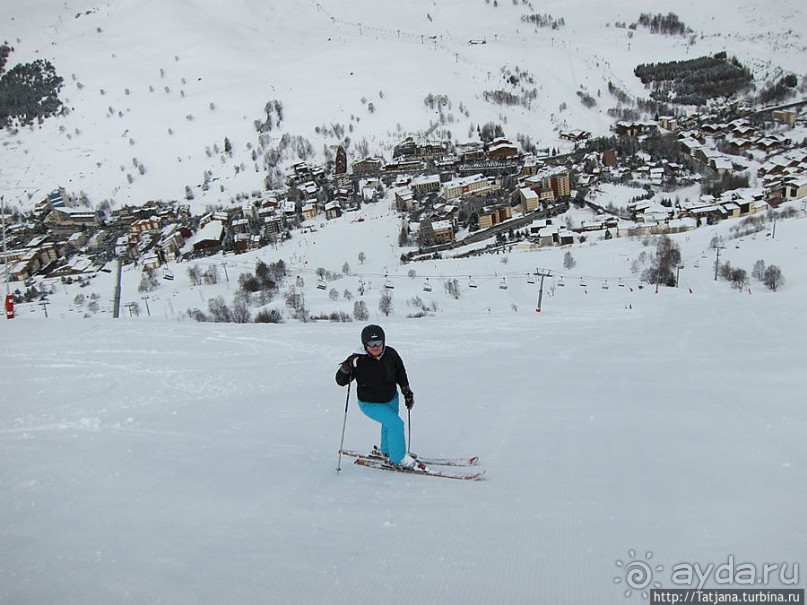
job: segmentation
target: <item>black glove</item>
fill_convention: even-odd
[[[414,405],[414,394],[408,385],[401,388],[401,390],[404,396],[405,405],[408,410],[411,410]]]
[[[353,354],[346,358],[340,365],[340,371],[346,374],[351,374],[356,367],[359,356],[358,354]]]

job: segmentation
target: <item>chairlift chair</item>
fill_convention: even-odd
[[[528,274],[527,281],[528,284],[535,284],[536,282],[535,276],[532,274]]]
[[[566,286],[565,285],[564,280],[562,276],[559,276],[558,281],[556,285],[560,287]]]
[[[602,289],[609,289],[609,285],[607,280],[604,280],[602,285]]]
[[[163,269],[163,279],[171,281],[175,278],[174,277],[173,273],[169,270],[167,269]]]
[[[395,287],[391,280],[387,279],[386,279],[384,283],[384,288],[387,289],[391,290]]]
[[[502,278],[502,280],[499,286],[499,288],[503,290],[507,290],[508,286],[506,280],[506,278]]]
[[[625,285],[622,279],[623,278],[620,278],[618,284],[619,287],[624,287]]]
[[[324,290],[328,289],[327,288],[327,285],[323,279],[320,279],[317,285],[317,289]]]
[[[469,276],[469,280],[468,285],[469,288],[477,288],[477,284],[476,283],[472,278],[473,277]]]
[[[581,277],[580,280],[580,286],[582,287],[586,287],[586,283],[583,277]]]
[[[427,278],[423,285],[423,291],[426,292],[430,292],[432,291],[432,287],[430,283],[428,278]]]

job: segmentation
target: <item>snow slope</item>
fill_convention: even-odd
[[[671,570],[679,564],[787,564],[785,577],[804,582],[807,417],[803,407],[805,270],[800,260],[807,219],[779,220],[775,233],[726,241],[721,258],[748,269],[759,257],[782,268],[788,284],[775,294],[752,282],[750,294],[713,281],[713,250],[703,259],[712,235],[728,236],[730,222],[676,237],[685,259],[681,288],[640,289],[624,266],[648,247],[638,240],[620,240],[570,248],[578,264],[552,293],[547,279],[542,313],[533,311],[538,288],[525,280],[532,266],[562,270],[562,250],[495,255],[415,264],[419,277],[395,276],[394,313],[387,319],[376,312],[383,276],[365,296],[372,320],[381,322],[406,363],[417,399],[410,423],[413,450],[430,455],[479,455],[488,478],[473,484],[378,472],[343,462],[341,474],[334,472],[347,392],[332,381],[339,361],[355,348],[362,323],[217,324],[176,321],[182,309],[234,287],[236,265],[229,265],[231,283],[193,289],[181,287],[184,267],[150,299],[151,314],[111,320],[107,311],[85,320],[69,308],[77,293],[95,289],[109,297],[112,277],[102,274],[87,288],[59,285],[45,321],[41,307],[21,305],[19,318],[1,323],[0,426],[0,603],[64,603],[374,603],[627,603],[644,601],[639,587],[626,599],[628,562],[652,561],[652,581],[675,588]],[[299,250],[300,267],[340,265],[365,249],[365,281],[381,273],[385,243],[382,205],[368,209],[368,221],[330,224]],[[479,285],[453,301],[438,282],[430,295],[420,289],[427,268],[437,275],[472,273]],[[351,395],[345,445],[362,450],[378,440],[376,426],[361,415]],[[328,300],[307,269],[305,294],[312,311],[328,312],[351,303]],[[439,308],[431,317],[411,319],[406,301],[419,295]],[[499,290],[493,271],[509,271],[509,289]],[[132,295],[136,275],[124,274],[124,300]],[[602,278],[621,276],[629,281],[601,289]],[[289,259],[295,239],[273,253]],[[356,289],[357,275],[337,286]],[[781,586],[777,575],[763,586]]]
[[[608,92],[609,81],[633,95],[648,95],[632,72],[637,63],[681,59],[728,50],[750,67],[761,83],[785,70],[802,75],[804,10],[795,2],[739,5],[733,2],[655,2],[652,6],[624,0],[594,5],[579,0],[531,6],[525,3],[448,0],[382,5],[368,0],[285,2],[186,0],[165,3],[154,0],[107,2],[39,0],[0,6],[5,38],[14,49],[8,66],[41,58],[50,60],[66,82],[61,95],[70,115],[12,133],[0,132],[0,186],[10,207],[26,209],[60,185],[78,198],[83,192],[90,206],[140,204],[150,199],[185,199],[185,186],[192,188],[196,212],[210,205],[228,204],[237,196],[263,190],[268,162],[284,134],[310,142],[312,162],[322,162],[344,143],[351,163],[369,152],[391,156],[392,146],[407,135],[431,133],[462,142],[476,138],[476,127],[491,122],[502,125],[508,137],[526,136],[539,147],[564,149],[559,129],[580,129],[606,135],[613,121],[606,112],[618,103]],[[615,24],[636,22],[642,12],[675,13],[695,32],[693,39],[655,35],[640,27],[634,32]],[[502,89],[518,95],[535,88],[536,96],[528,107],[495,105],[484,101],[484,92]],[[260,142],[253,123],[265,119],[264,106],[272,100],[283,104],[282,121]],[[567,23],[557,30],[531,27],[520,18],[533,13],[548,14]],[[423,103],[427,94],[446,95],[452,104],[440,114]],[[585,109],[575,93],[586,92],[598,101],[593,109]],[[300,158],[288,150],[281,161],[284,166]],[[222,153],[225,136],[233,146],[232,156]],[[212,188],[202,191],[205,172],[211,174]],[[520,77],[517,85],[506,82],[513,73]],[[470,45],[468,40],[484,40],[486,44]],[[335,125],[345,133],[333,135]]]
[[[53,281],[48,306],[22,304],[14,321],[0,321],[0,603],[536,603],[634,603],[652,585],[629,586],[628,564],[651,561],[652,582],[672,588],[674,566],[739,563],[787,565],[783,578],[804,587],[806,474],[803,311],[807,280],[801,250],[807,229],[804,213],[754,236],[731,239],[732,221],[674,237],[684,255],[680,288],[643,289],[631,266],[654,246],[639,240],[602,241],[597,234],[580,246],[399,265],[398,222],[386,201],[319,226],[273,249],[199,261],[201,268],[218,267],[219,284],[191,287],[186,264],[170,264],[174,277],[146,296],[138,291],[140,270],[123,271],[123,304],[139,303],[140,315],[110,319],[115,275],[101,272],[85,287]],[[38,127],[0,135],[0,188],[11,207],[24,208],[58,185],[113,205],[183,197],[185,184],[194,186],[196,211],[261,187],[263,171],[254,172],[249,152],[258,144],[253,124],[269,99],[284,102],[281,132],[310,138],[318,155],[339,141],[314,129],[340,122],[374,152],[439,120],[422,102],[428,92],[448,94],[453,103],[452,139],[464,140],[472,125],[507,119],[507,132],[555,146],[559,127],[607,130],[605,90],[594,111],[582,110],[574,94],[582,86],[593,95],[610,80],[637,95],[633,65],[729,49],[761,74],[802,68],[804,10],[795,3],[617,3],[552,2],[530,9],[567,20],[559,31],[527,31],[519,17],[529,9],[506,2],[413,2],[387,7],[361,0],[308,2],[85,2],[38,0],[0,7],[15,62],[49,57],[65,79],[70,115]],[[479,455],[488,479],[471,484],[377,472],[336,461],[347,393],[332,381],[338,362],[356,347],[362,323],[213,324],[192,322],[186,312],[220,295],[231,304],[241,272],[253,271],[258,260],[287,262],[312,314],[351,313],[361,283],[372,321],[380,321],[407,364],[417,402],[412,414],[412,448],[426,455]],[[713,236],[724,237],[720,260],[750,271],[757,259],[780,266],[788,282],[775,294],[753,281],[742,293],[713,278]],[[483,91],[502,86],[501,68],[528,70],[542,88],[532,109],[492,107],[480,99]],[[675,12],[698,33],[695,43],[614,28],[646,11]],[[377,441],[377,427],[360,414],[351,396],[345,445],[360,450]],[[535,313],[538,288],[527,275],[548,270],[541,313]],[[339,275],[347,262],[349,273],[317,289],[317,268]],[[393,315],[380,316],[377,303],[384,291],[393,295]],[[232,160],[211,149],[226,137],[235,145]],[[206,195],[198,188],[207,169],[219,180]],[[460,298],[449,297],[443,284],[457,279]],[[564,270],[564,253],[572,252],[577,265]],[[282,295],[269,304],[288,315]],[[778,573],[762,586],[782,586]],[[414,320],[422,304],[434,312]],[[460,100],[471,115],[459,117]]]

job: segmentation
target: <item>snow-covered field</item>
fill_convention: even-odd
[[[281,134],[310,142],[310,162],[322,162],[344,143],[351,163],[370,153],[383,153],[388,160],[393,146],[406,136],[430,133],[453,142],[475,140],[477,127],[490,122],[501,125],[508,137],[526,136],[540,148],[569,148],[559,137],[560,129],[583,129],[596,136],[609,134],[613,120],[606,112],[619,104],[608,91],[609,81],[632,96],[649,95],[632,71],[638,63],[691,58],[727,50],[752,69],[760,85],[786,72],[803,73],[805,14],[797,2],[754,3],[679,1],[593,3],[583,0],[534,3],[476,0],[416,1],[383,5],[367,0],[330,0],[290,2],[125,0],[100,3],[84,0],[34,0],[0,5],[5,40],[14,48],[7,67],[43,58],[52,62],[65,84],[60,96],[70,114],[15,133],[0,132],[0,184],[8,207],[26,209],[59,186],[87,199],[92,208],[185,198],[185,186],[192,189],[194,210],[200,213],[209,205],[229,204],[234,197],[264,189],[265,157],[280,146]],[[622,26],[637,22],[641,14],[672,12],[694,31],[691,37],[657,35],[640,26],[634,31]],[[484,100],[485,91],[505,90],[521,97],[536,91],[530,105],[495,105]],[[277,101],[282,105],[282,120],[273,112],[273,129],[262,143],[253,124],[266,119],[265,104]],[[536,28],[521,19],[535,13],[566,21],[560,29]],[[444,95],[450,103],[441,113],[423,103],[427,95]],[[579,102],[578,91],[597,99],[590,110]],[[284,167],[298,159],[289,148],[281,160]],[[232,156],[223,153],[225,137],[233,144]],[[206,172],[212,184],[208,191],[201,190]]]
[[[114,273],[100,273],[86,286],[50,282],[49,304],[19,304],[16,319],[0,323],[0,604],[506,603],[635,603],[653,586],[684,587],[672,572],[688,565],[711,570],[705,586],[718,586],[716,568],[729,562],[778,567],[755,587],[805,586],[807,473],[804,350],[807,271],[803,263],[807,216],[780,221],[754,236],[731,239],[732,221],[673,237],[683,254],[680,288],[642,288],[633,264],[654,252],[653,241],[590,239],[574,248],[534,250],[515,245],[508,253],[400,265],[399,224],[387,200],[347,215],[259,252],[167,266],[175,279],[141,294],[139,268],[123,271],[121,318],[111,319]],[[449,95],[454,120],[440,125],[459,141],[488,121],[502,123],[508,136],[528,135],[541,146],[560,146],[559,128],[609,132],[607,82],[646,95],[632,71],[638,62],[680,59],[728,49],[762,77],[803,69],[805,11],[796,3],[612,2],[487,3],[482,0],[383,4],[366,0],[271,2],[34,0],[0,5],[13,63],[48,58],[64,78],[69,116],[0,136],[0,189],[9,208],[26,209],[58,185],[87,196],[92,207],[183,198],[186,184],[194,188],[194,212],[262,188],[265,172],[250,159],[266,101],[282,101],[285,116],[267,146],[284,134],[310,139],[318,161],[342,139],[326,133],[339,123],[350,135],[349,161],[360,144],[387,156],[399,137],[424,131],[440,117],[422,102],[428,93]],[[352,313],[355,300],[363,299],[407,364],[416,400],[410,424],[413,451],[434,456],[479,455],[486,480],[467,483],[375,471],[336,461],[347,395],[332,380],[339,362],[356,347],[363,322],[291,321],[282,296],[299,275],[310,314]],[[231,305],[241,274],[282,258],[291,275],[272,305],[288,318],[281,325],[196,323],[187,313],[220,295]],[[723,237],[720,260],[750,272],[758,259],[781,268],[787,284],[774,294],[754,280],[741,292],[714,278],[713,236]],[[647,12],[674,12],[697,33],[692,41],[614,27]],[[530,108],[493,106],[481,98],[517,71],[534,77],[538,95]],[[378,439],[376,424],[363,417],[350,396],[345,446],[367,449]],[[566,19],[560,30],[534,30],[519,19],[528,11]],[[188,267],[217,268],[220,283],[191,287]],[[614,186],[598,199],[622,207],[632,192]],[[377,309],[381,293],[393,294],[394,312],[386,318]],[[538,271],[546,272],[541,313],[536,313]],[[576,97],[580,89],[599,102],[586,111]],[[317,289],[318,268],[340,277]],[[207,193],[199,188],[206,170],[217,180]],[[645,584],[629,573],[645,564],[650,572]],[[443,285],[457,279],[461,297],[451,298]],[[233,143],[233,158],[221,153],[225,136]],[[426,318],[409,318],[423,306],[433,310]],[[741,588],[744,575],[721,587]],[[577,264],[563,268],[567,251]]]
[[[18,319],[1,323],[0,426],[0,603],[492,603],[641,603],[641,588],[626,599],[628,563],[651,561],[652,581],[671,588],[676,565],[786,564],[786,581],[805,560],[807,477],[803,309],[807,279],[800,252],[807,229],[807,218],[778,221],[775,234],[726,241],[721,258],[749,270],[758,258],[781,267],[788,283],[775,294],[755,282],[742,294],[713,277],[714,250],[703,256],[713,235],[727,235],[731,222],[676,237],[685,259],[680,288],[639,288],[627,267],[646,248],[641,241],[620,240],[570,248],[578,266],[564,273],[561,250],[494,255],[411,265],[419,277],[394,276],[396,309],[388,319],[377,313],[383,274],[363,298],[406,362],[416,399],[410,424],[413,451],[436,456],[479,455],[486,480],[469,483],[385,473],[353,466],[347,458],[335,473],[346,395],[332,380],[338,363],[357,346],[361,323],[216,324],[178,321],[181,310],[234,288],[236,265],[229,265],[230,283],[191,289],[183,267],[149,299],[151,314],[112,320],[105,310],[88,319],[69,309],[77,293],[98,290],[107,306],[113,277],[102,273],[88,288],[60,285],[51,299],[48,321],[37,305],[20,305]],[[297,253],[300,267],[355,265],[353,270],[382,275],[387,231],[395,233],[378,205],[363,223],[330,223],[303,247],[293,240],[262,257],[268,262]],[[361,415],[351,395],[345,444],[356,450],[377,442],[377,426]],[[431,294],[421,290],[426,275],[472,274],[479,286],[452,300],[437,281]],[[536,266],[566,274],[563,288],[546,281],[542,313],[534,312],[538,285],[526,282]],[[327,312],[352,303],[330,301],[307,270],[305,293],[311,312]],[[419,295],[439,308],[431,317],[411,319],[406,301]],[[138,275],[124,273],[124,301],[134,298]],[[359,277],[350,276],[337,287],[355,290]],[[508,290],[498,289],[501,274],[508,273]],[[359,249],[367,252],[365,266],[354,260]]]

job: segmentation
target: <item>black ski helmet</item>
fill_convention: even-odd
[[[383,329],[379,326],[374,324],[370,324],[363,328],[361,335],[361,341],[363,345],[370,341],[377,340],[381,340],[385,344],[385,334]]]

